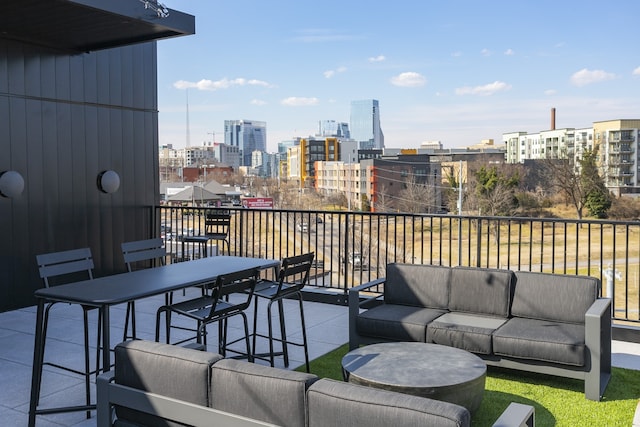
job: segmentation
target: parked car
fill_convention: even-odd
[[[362,260],[360,252],[353,252],[349,258],[349,263],[350,263],[356,268],[361,268],[362,266]]]
[[[347,262],[350,264],[350,268],[358,269],[362,269],[366,266],[364,266],[362,258],[360,252],[355,251],[351,253],[350,253],[347,258]],[[344,264],[344,257],[341,256],[341,269]]]

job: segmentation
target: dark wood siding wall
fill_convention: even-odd
[[[35,262],[36,254],[89,246],[92,250],[96,266],[96,276],[111,274],[125,270],[119,246],[121,242],[151,237],[153,232],[152,208],[157,202],[159,190],[158,164],[157,63],[155,42],[77,55],[68,55],[0,39],[0,172],[14,170],[22,174],[26,184],[23,194],[15,199],[0,198],[0,312],[34,304],[33,291],[42,286]],[[110,168],[120,175],[120,189],[112,195],[100,192],[97,185],[98,174]]]

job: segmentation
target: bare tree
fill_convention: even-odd
[[[376,194],[376,200],[374,206],[376,212],[391,212],[391,203],[386,186],[383,185],[380,189]]]
[[[405,181],[405,187],[399,194],[399,199],[398,206],[402,211],[412,213],[430,213],[435,212],[438,207],[437,204],[437,193],[435,185],[431,182],[423,183],[418,183],[414,174],[409,174]]]
[[[604,215],[611,204],[608,192],[605,187],[596,163],[597,151],[591,150],[585,150],[582,155],[582,159],[576,162],[573,156],[564,155],[559,159],[544,159],[544,166],[549,186],[564,196],[566,201],[575,208],[578,219],[582,219],[585,207],[598,216]]]

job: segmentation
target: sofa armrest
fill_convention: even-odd
[[[493,425],[493,427],[535,427],[535,408],[532,406],[512,402]]]
[[[587,399],[599,401],[605,390],[611,375],[611,343],[612,335],[611,324],[612,314],[611,299],[607,298],[598,298],[591,306],[585,315],[585,344],[590,354],[588,354],[590,365],[587,370],[585,380],[585,394]]]
[[[117,384],[113,382],[114,375],[110,371],[99,376],[97,382],[97,427],[112,427],[112,406],[116,405],[155,415],[159,417],[179,423],[199,427],[215,425],[221,425],[232,427],[275,426],[271,424],[202,406],[129,387]]]
[[[115,379],[115,371],[109,371],[98,375],[96,382],[96,393],[97,427],[111,427],[113,423],[113,416],[109,399],[109,394],[110,390],[109,386]]]
[[[358,342],[356,330],[356,319],[362,305],[373,301],[379,297],[377,296],[369,297],[360,302],[360,292],[367,290],[371,288],[385,283],[386,278],[380,278],[375,280],[371,281],[349,289],[348,304],[349,302],[349,336],[350,350],[354,349],[358,346]]]

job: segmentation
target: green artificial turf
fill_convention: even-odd
[[[612,376],[601,402],[588,401],[584,395],[584,385],[582,381],[504,369],[489,367],[483,401],[480,408],[472,418],[472,425],[482,427],[492,425],[511,402],[516,402],[535,406],[536,426],[605,426],[609,427],[622,426],[627,427],[631,426],[637,403],[640,398],[640,371],[612,367]],[[349,346],[345,345],[311,362],[311,372],[322,378],[332,378],[342,381],[341,360],[348,350]]]

